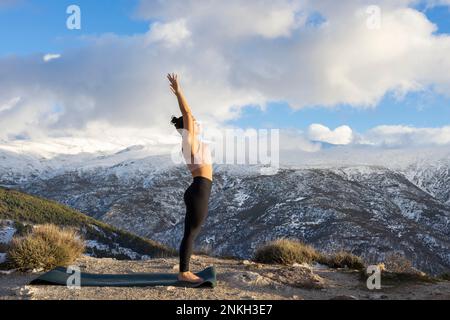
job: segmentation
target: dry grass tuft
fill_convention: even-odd
[[[280,239],[268,243],[261,247],[255,252],[253,261],[264,263],[273,263],[286,265],[290,265],[294,263],[310,263],[319,259],[320,255],[314,248],[299,241],[286,239]]]
[[[14,237],[7,253],[8,260],[11,266],[21,271],[27,271],[37,269],[49,270],[59,266],[67,266],[74,262],[85,250],[84,242],[74,229],[64,228],[49,224],[35,226],[31,232],[21,237]]]

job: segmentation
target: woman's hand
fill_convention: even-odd
[[[172,92],[176,95],[180,94],[181,93],[181,89],[177,74],[171,73],[173,74],[168,74],[167,77],[170,83],[170,88]]]

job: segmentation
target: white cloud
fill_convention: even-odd
[[[230,2],[211,1],[208,6],[199,5],[196,1],[171,1],[169,6],[166,2],[142,1],[142,15],[148,18],[163,17],[171,22],[182,17],[190,26],[194,41],[199,47],[214,46],[223,57],[233,72],[229,77],[231,84],[253,89],[264,93],[268,100],[286,100],[295,108],[318,104],[333,106],[340,103],[346,103],[358,106],[374,106],[387,92],[394,91],[399,93],[426,88],[434,84],[441,93],[448,93],[450,76],[437,72],[440,67],[436,58],[449,67],[450,61],[447,54],[450,44],[450,37],[434,37],[435,26],[421,13],[406,6],[413,1],[282,1],[256,1],[252,2],[235,0]],[[367,5],[378,4],[381,8],[382,26],[379,30],[367,29]],[[305,17],[318,10],[328,21],[324,26],[317,28],[304,28]],[[287,18],[282,28],[276,20],[267,19],[267,15],[274,10],[282,11]],[[285,40],[274,42],[274,38]],[[265,27],[259,28],[259,23]]]
[[[353,139],[353,133],[352,129],[348,126],[344,125],[339,127],[334,130],[332,130],[325,126],[320,124],[313,124],[309,126],[308,133],[308,138],[314,141],[324,142],[332,144],[343,145],[350,144]]]
[[[196,33],[196,37],[204,37],[206,41],[212,41],[217,44],[222,41],[222,47],[229,40],[255,36],[259,36],[270,39],[289,36],[296,28],[304,23],[306,17],[302,13],[302,3],[298,1],[283,0],[269,1],[256,1],[234,0],[225,1],[216,0],[201,3],[195,0],[155,1],[141,1],[137,14],[142,18],[149,19],[162,19],[166,21],[176,21],[181,18],[185,20]]]
[[[399,126],[401,125],[393,126],[384,125],[382,126],[378,126],[370,130],[361,137],[359,143],[386,146],[393,146],[397,147],[437,145],[446,145],[450,144],[450,126],[446,126],[438,128],[417,128],[409,126]]]
[[[32,140],[15,140],[0,144],[0,150],[5,150],[18,153],[31,154],[37,155],[42,157],[51,158],[61,155],[76,155],[82,153],[114,153],[125,149],[131,146],[143,146],[147,150],[147,154],[168,154],[175,144],[179,144],[178,137],[174,135],[170,136],[164,136],[150,129],[145,130],[132,128],[121,128],[116,130],[112,136],[110,133],[110,127],[102,123],[95,123],[90,125],[83,133],[76,132],[72,135],[57,136],[51,137],[44,136],[36,137]]]
[[[423,1],[429,6],[427,7],[442,6],[450,6],[450,0],[430,0],[428,1]]]
[[[150,32],[148,34],[148,42],[162,42],[169,46],[176,46],[181,45],[183,41],[187,41],[191,34],[186,25],[186,21],[183,19],[181,19],[176,21],[168,23],[164,23],[156,22],[152,25]]]
[[[280,142],[279,146],[281,151],[293,152],[297,151],[312,152],[318,152],[321,148],[321,144],[317,142],[311,141],[308,138],[302,131],[298,130],[280,130],[280,137],[279,135]]]
[[[45,54],[43,57],[43,61],[46,62],[48,62],[52,60],[58,59],[62,56],[59,54]]]
[[[333,105],[345,103],[358,107],[374,106],[387,92],[403,93],[432,87],[436,92],[446,94],[450,93],[450,74],[441,70],[450,70],[450,37],[433,35],[436,28],[422,13],[407,7],[411,1],[361,0],[331,1],[293,1],[289,0],[257,1],[234,0],[201,2],[192,0],[141,1],[139,17],[154,21],[148,33],[131,36],[106,35],[88,39],[82,47],[69,49],[63,52],[64,58],[56,63],[42,63],[43,56],[9,56],[0,58],[0,101],[8,101],[20,95],[21,99],[13,108],[4,109],[0,121],[0,138],[22,135],[35,139],[50,136],[79,135],[90,125],[101,122],[110,128],[107,134],[112,135],[120,128],[149,128],[163,135],[172,129],[168,123],[170,115],[178,112],[175,98],[170,94],[165,76],[168,72],[180,72],[183,87],[189,101],[198,117],[213,126],[238,115],[241,107],[250,104],[263,106],[271,101],[286,101],[294,108],[301,108],[307,105]],[[342,143],[351,142],[351,129],[343,127],[329,132],[323,128],[314,133],[324,141]],[[382,10],[382,25],[380,30],[369,30],[366,25],[367,14],[364,9],[370,4],[378,4]],[[313,12],[319,12],[326,20],[325,24],[313,27],[305,23]]]
[[[20,101],[22,99],[19,97],[15,97],[3,104],[0,104],[0,114],[3,112],[7,111],[14,108]]]
[[[359,133],[352,130],[349,126],[344,125],[333,130],[321,124],[313,124],[309,126],[306,136],[301,136],[311,141],[324,142],[339,145],[364,145],[386,147],[397,147],[401,148],[431,146],[441,146],[450,145],[450,126],[446,126],[433,128],[398,125],[381,125]]]

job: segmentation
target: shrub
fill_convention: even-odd
[[[442,274],[438,277],[443,280],[450,281],[450,272],[447,272]]]
[[[382,280],[385,285],[393,286],[397,286],[409,283],[434,283],[438,282],[438,278],[428,275],[413,267],[411,262],[402,254],[398,252],[393,252],[386,254],[384,262],[378,264],[382,271]],[[365,276],[363,276],[364,282],[367,278],[367,274],[364,272],[360,273]]]
[[[16,230],[14,235],[21,236],[25,235],[31,232],[33,228],[33,225],[29,224],[22,223],[18,221],[14,221],[14,227]]]
[[[405,256],[400,253],[396,252],[392,253],[387,254],[384,263],[386,270],[390,272],[397,273],[417,273],[417,270],[413,268],[412,264]]]
[[[343,268],[348,267],[346,268],[357,270],[361,270],[365,269],[365,264],[361,257],[355,255],[346,251],[340,251],[323,258],[320,262],[332,268]]]
[[[274,263],[288,265],[295,263],[310,263],[320,258],[320,254],[312,247],[296,240],[280,239],[268,243],[261,247],[255,252],[254,261],[264,263]]]
[[[84,251],[84,242],[79,236],[76,231],[67,228],[63,229],[53,225],[48,224],[35,226],[31,232],[24,236],[18,237],[14,237],[8,251],[8,259],[10,264],[15,268],[21,271],[26,271],[34,269],[39,269],[50,270],[57,266],[66,266],[74,262]]]

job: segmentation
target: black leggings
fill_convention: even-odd
[[[184,272],[189,271],[189,266],[190,258],[193,249],[194,241],[199,233],[208,213],[208,203],[211,191],[212,181],[203,177],[195,177],[192,183],[184,193],[184,200],[186,207],[185,225],[184,234],[180,247],[180,272]]]

